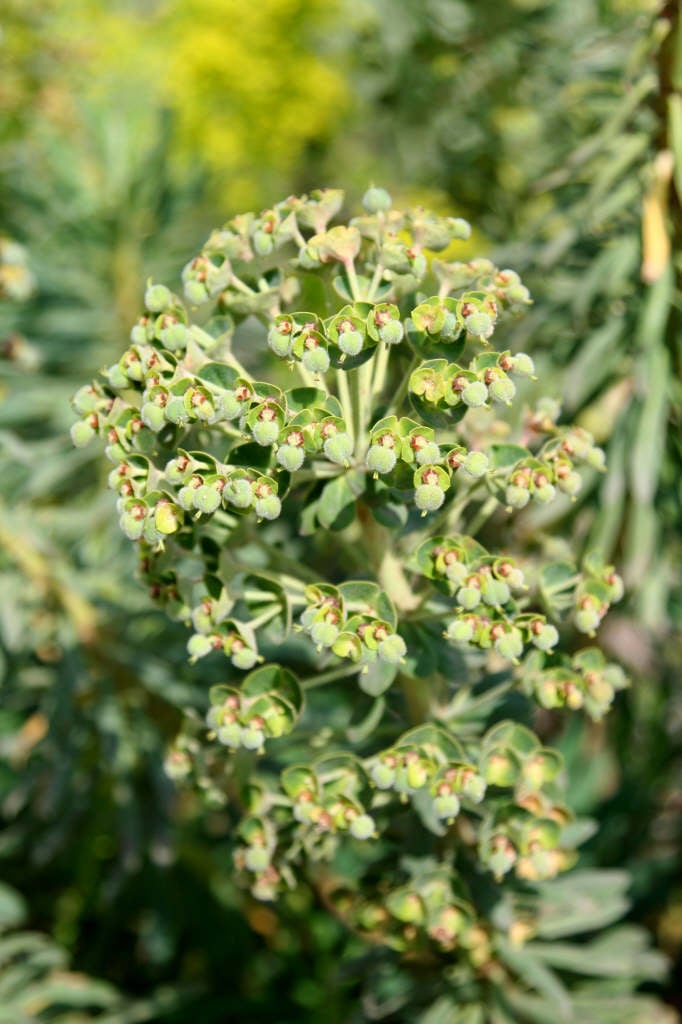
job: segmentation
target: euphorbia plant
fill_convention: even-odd
[[[343,193],[330,189],[287,199],[261,214],[239,216],[214,233],[183,272],[183,295],[149,282],[142,315],[120,360],[75,396],[74,443],[85,444],[98,433],[105,441],[122,529],[139,547],[141,576],[167,613],[190,626],[189,658],[221,660],[225,683],[211,688],[203,726],[191,714],[167,761],[170,775],[193,779],[233,816],[234,868],[258,898],[275,899],[304,879],[352,930],[425,962],[456,963],[456,982],[504,986],[514,974],[536,985],[513,947],[535,932],[543,882],[572,865],[580,832],[563,800],[561,758],[525,725],[535,706],[603,715],[625,678],[592,643],[582,647],[575,637],[593,634],[622,587],[614,569],[592,554],[581,566],[549,559],[543,538],[523,536],[523,508],[574,497],[583,472],[603,469],[603,454],[584,430],[559,423],[560,407],[548,398],[515,403],[518,384],[537,395],[532,359],[495,345],[507,317],[519,315],[531,299],[517,274],[483,259],[444,263],[433,255],[469,235],[467,222],[418,209],[395,211],[385,190],[370,188],[361,215],[331,227],[342,207]]]

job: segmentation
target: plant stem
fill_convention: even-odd
[[[348,278],[349,290],[354,301],[361,301],[362,298],[360,286],[357,276],[353,260],[351,259],[343,263]]]
[[[383,265],[381,263],[377,263],[366,297],[366,302],[373,302],[378,288],[380,284],[384,269]]]
[[[375,357],[374,373],[371,391],[372,402],[381,395],[385,385],[390,354],[390,347],[388,344],[380,343],[378,352]]]
[[[302,680],[301,684],[304,690],[316,688],[346,677],[359,673],[361,669],[359,665],[352,663],[351,665],[343,664],[337,667],[312,676]]]
[[[347,371],[336,369],[336,378],[338,397],[342,408],[347,429],[353,439],[355,438],[355,425],[353,419],[353,405],[351,399]]]

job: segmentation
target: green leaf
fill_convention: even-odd
[[[570,1022],[573,1018],[571,1002],[569,994],[557,975],[534,954],[531,946],[516,947],[499,935],[496,944],[501,959],[525,984],[548,1000],[554,1011],[554,1022]]]
[[[224,363],[205,363],[198,372],[197,375],[200,379],[222,390],[232,390],[239,376],[237,371]]]
[[[16,891],[5,884],[0,882],[0,929],[4,929],[17,926],[25,919],[26,913],[26,909],[24,901]]]
[[[364,474],[346,473],[328,482],[324,487],[317,502],[317,518],[321,525],[328,529],[343,529],[354,516],[355,504],[357,498],[364,488]],[[357,479],[362,476],[362,483]]]
[[[550,883],[538,883],[535,887],[542,897],[536,933],[539,938],[554,939],[602,928],[622,917],[629,907],[629,901],[625,894],[629,884],[627,872],[614,870],[585,870],[572,872],[555,879]]]
[[[379,697],[388,690],[397,675],[399,666],[385,663],[378,657],[367,666],[367,671],[360,672],[358,676],[358,682],[361,690],[374,698]]]

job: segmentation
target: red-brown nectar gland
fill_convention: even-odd
[[[343,319],[338,325],[337,329],[339,333],[345,333],[354,329],[353,322],[347,319]]]
[[[110,444],[114,444],[118,443],[119,438],[117,433],[115,429],[111,428],[107,434],[107,439]]]
[[[266,406],[259,412],[258,419],[264,422],[270,422],[276,419],[276,411],[270,406]]]
[[[271,485],[265,482],[259,482],[254,488],[256,497],[261,498],[269,496],[272,494],[272,489]]]
[[[423,472],[421,476],[422,483],[429,485],[439,485],[439,475],[434,469],[428,469]]]
[[[390,314],[387,310],[376,310],[374,316],[374,323],[377,328],[381,328],[393,319]]]
[[[453,379],[451,387],[454,392],[458,393],[462,392],[469,382],[464,376],[458,375]]]
[[[514,364],[513,360],[511,356],[507,354],[501,354],[498,359],[498,364],[501,369],[507,372],[513,369]]]
[[[536,635],[540,635],[543,630],[545,625],[543,621],[538,619],[531,622],[530,627],[531,631]]]
[[[389,636],[389,632],[385,626],[380,625],[375,628],[373,632],[374,639],[379,642],[383,640]]]
[[[420,450],[428,443],[426,438],[422,435],[418,434],[412,436],[410,440],[410,447],[416,451]]]
[[[491,639],[495,640],[499,638],[504,635],[506,631],[504,626],[500,623],[496,623],[491,627],[490,634]]]
[[[134,493],[134,489],[132,483],[128,480],[124,480],[121,485],[119,489],[120,494],[124,497],[131,497]]]
[[[509,576],[514,570],[513,565],[509,562],[504,561],[500,564],[497,571],[501,576],[505,578]]]
[[[292,323],[289,321],[283,321],[279,323],[277,328],[278,332],[284,336],[291,334],[292,330]]]
[[[311,350],[319,347],[319,341],[311,334],[306,334],[304,340],[304,345],[307,350]]]
[[[235,392],[235,397],[239,402],[243,402],[247,400],[251,397],[251,393],[249,388],[245,385],[240,385]]]
[[[327,421],[321,424],[320,430],[321,436],[326,439],[335,435],[338,433],[338,427],[332,421]]]
[[[452,550],[446,552],[443,556],[443,560],[446,565],[450,565],[459,562],[459,556],[457,552]]]
[[[386,433],[377,439],[377,444],[383,447],[391,449],[395,449],[395,439],[392,434]]]
[[[138,433],[143,429],[144,425],[143,421],[139,418],[135,418],[130,421],[130,428],[132,433]]]
[[[453,452],[448,455],[447,460],[448,467],[456,471],[461,465],[463,460],[463,453],[457,452]]]
[[[89,426],[96,430],[99,425],[99,419],[96,413],[92,413],[88,418],[87,422],[88,422]]]
[[[304,438],[303,434],[299,431],[293,431],[287,436],[286,443],[291,446],[296,447],[302,447],[304,444]]]
[[[193,474],[190,478],[188,482],[188,486],[192,487],[193,489],[197,489],[202,486],[204,482],[202,477],[197,474]]]
[[[512,484],[517,487],[526,488],[529,486],[531,474],[531,470],[525,466],[524,468],[516,472],[511,479]]]
[[[547,486],[550,482],[549,479],[545,473],[540,472],[535,475],[534,480],[534,485],[539,488]]]

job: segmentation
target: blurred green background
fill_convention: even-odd
[[[69,445],[70,394],[123,350],[149,276],[172,283],[210,229],[244,209],[261,209],[290,193],[321,186],[344,187],[353,204],[371,181],[389,188],[398,205],[421,202],[473,221],[472,252],[515,267],[530,286],[536,305],[514,328],[508,344],[532,352],[548,391],[607,448],[610,473],[587,488],[563,524],[551,507],[526,520],[531,529],[570,533],[576,550],[598,543],[623,571],[630,593],[599,637],[634,679],[605,724],[544,723],[568,761],[572,807],[600,823],[582,856],[582,865],[628,871],[631,915],[671,959],[671,973],[658,994],[680,1007],[682,918],[682,739],[680,538],[681,534],[682,48],[678,4],[645,0],[297,0],[5,0],[0,17],[0,778],[0,1021],[225,1022],[409,1021],[407,981],[396,964],[379,963],[300,889],[275,908],[257,905],[232,886],[222,818],[187,793],[178,798],[162,769],[164,753],[202,681],[202,669],[186,664],[185,637],[154,608],[134,577],[133,552],[119,535],[101,457]]]

